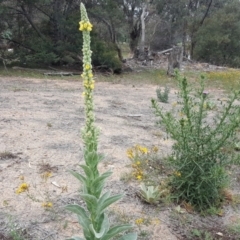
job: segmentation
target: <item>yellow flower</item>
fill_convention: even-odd
[[[93,27],[91,23],[89,21],[85,22],[81,21],[79,23],[80,25],[79,30],[82,31],[90,31],[88,32],[92,31],[92,27]]]
[[[51,208],[53,206],[52,202],[43,202],[42,205],[42,207],[47,208]]]
[[[138,226],[139,225],[143,224],[144,220],[143,218],[138,218],[140,219],[136,219],[135,222]]]
[[[137,161],[136,164],[139,165],[142,163],[139,161]]]
[[[139,180],[142,180],[143,175],[142,177],[142,175],[138,175],[135,177]]]
[[[88,64],[85,65],[85,70],[88,70],[92,67]]]
[[[175,176],[180,177],[181,177],[181,172],[177,171],[175,171],[174,174]]]
[[[127,152],[127,156],[129,159],[133,159],[134,157],[133,150],[132,149],[128,149]]]
[[[22,183],[16,191],[17,194],[20,194],[21,193],[29,190],[29,185],[26,183]]]
[[[88,75],[89,78],[92,78],[93,76],[92,72],[91,74],[90,72]]]
[[[148,153],[148,149],[145,147],[139,146],[138,149],[139,149],[141,153],[146,154]]]
[[[94,87],[94,85],[93,82],[90,86],[90,90],[91,88],[93,91]]]

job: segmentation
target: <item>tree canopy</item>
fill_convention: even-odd
[[[121,68],[121,63],[123,59],[121,48],[123,42],[129,46],[130,51],[134,52],[136,48],[142,49],[146,47],[153,51],[163,50],[174,45],[182,44],[185,55],[190,55],[194,59],[213,63],[239,67],[240,63],[237,53],[240,47],[239,37],[240,33],[240,2],[236,0],[225,1],[221,0],[82,0],[88,10],[93,26],[92,39],[93,61],[94,65],[109,68],[115,71]],[[78,30],[80,17],[79,10],[79,0],[21,0],[17,1],[9,0],[0,0],[0,7],[1,18],[0,27],[0,52],[10,46],[14,48],[14,53],[21,62],[31,65],[65,65],[73,67],[81,65],[82,60],[81,51],[82,41],[81,34]]]

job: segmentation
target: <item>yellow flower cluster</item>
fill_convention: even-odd
[[[16,191],[16,194],[20,194],[21,193],[29,190],[29,185],[26,183],[22,183]]]
[[[128,158],[132,160],[141,156],[141,155],[145,155],[149,152],[148,148],[144,147],[145,146],[136,145],[135,146],[127,150],[127,154]]]
[[[144,178],[144,174],[142,169],[141,166],[141,162],[139,161],[137,161],[136,164],[132,164],[132,168],[134,169],[132,173],[132,174],[136,179],[140,181]]]
[[[51,208],[53,206],[52,202],[43,202],[42,205],[42,207],[47,208]]]
[[[140,225],[144,223],[144,218],[138,218],[140,219],[136,219],[135,222],[137,225]]]
[[[80,25],[79,30],[82,31],[90,31],[88,32],[92,31],[92,27],[93,27],[91,23],[88,21],[80,21],[79,23]]]

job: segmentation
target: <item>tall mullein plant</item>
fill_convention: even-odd
[[[117,225],[112,227],[110,225],[108,217],[106,213],[107,208],[112,204],[122,198],[122,194],[111,196],[110,191],[103,192],[106,179],[111,175],[110,171],[100,174],[98,170],[98,164],[103,158],[98,152],[98,138],[99,132],[95,125],[93,98],[94,82],[91,62],[90,33],[92,30],[92,25],[89,21],[85,6],[81,3],[80,9],[81,13],[80,30],[83,34],[83,71],[82,75],[84,88],[83,94],[85,103],[85,126],[82,132],[82,136],[84,144],[84,156],[85,164],[79,166],[84,170],[84,175],[75,171],[71,171],[72,175],[76,177],[82,184],[82,189],[80,196],[87,206],[85,208],[76,204],[68,205],[66,209],[76,214],[80,225],[82,226],[84,238],[76,237],[71,238],[68,240],[106,240],[118,237],[118,240],[136,240],[137,236],[136,233],[131,233],[120,236],[119,234],[132,228],[130,224]]]

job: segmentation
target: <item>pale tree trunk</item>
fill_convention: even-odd
[[[148,55],[148,51],[146,51],[145,44],[145,17],[146,13],[147,5],[146,3],[143,3],[142,12],[140,19],[141,21],[141,37],[139,47],[139,57],[138,55],[139,60],[143,60],[141,61],[147,60]]]

